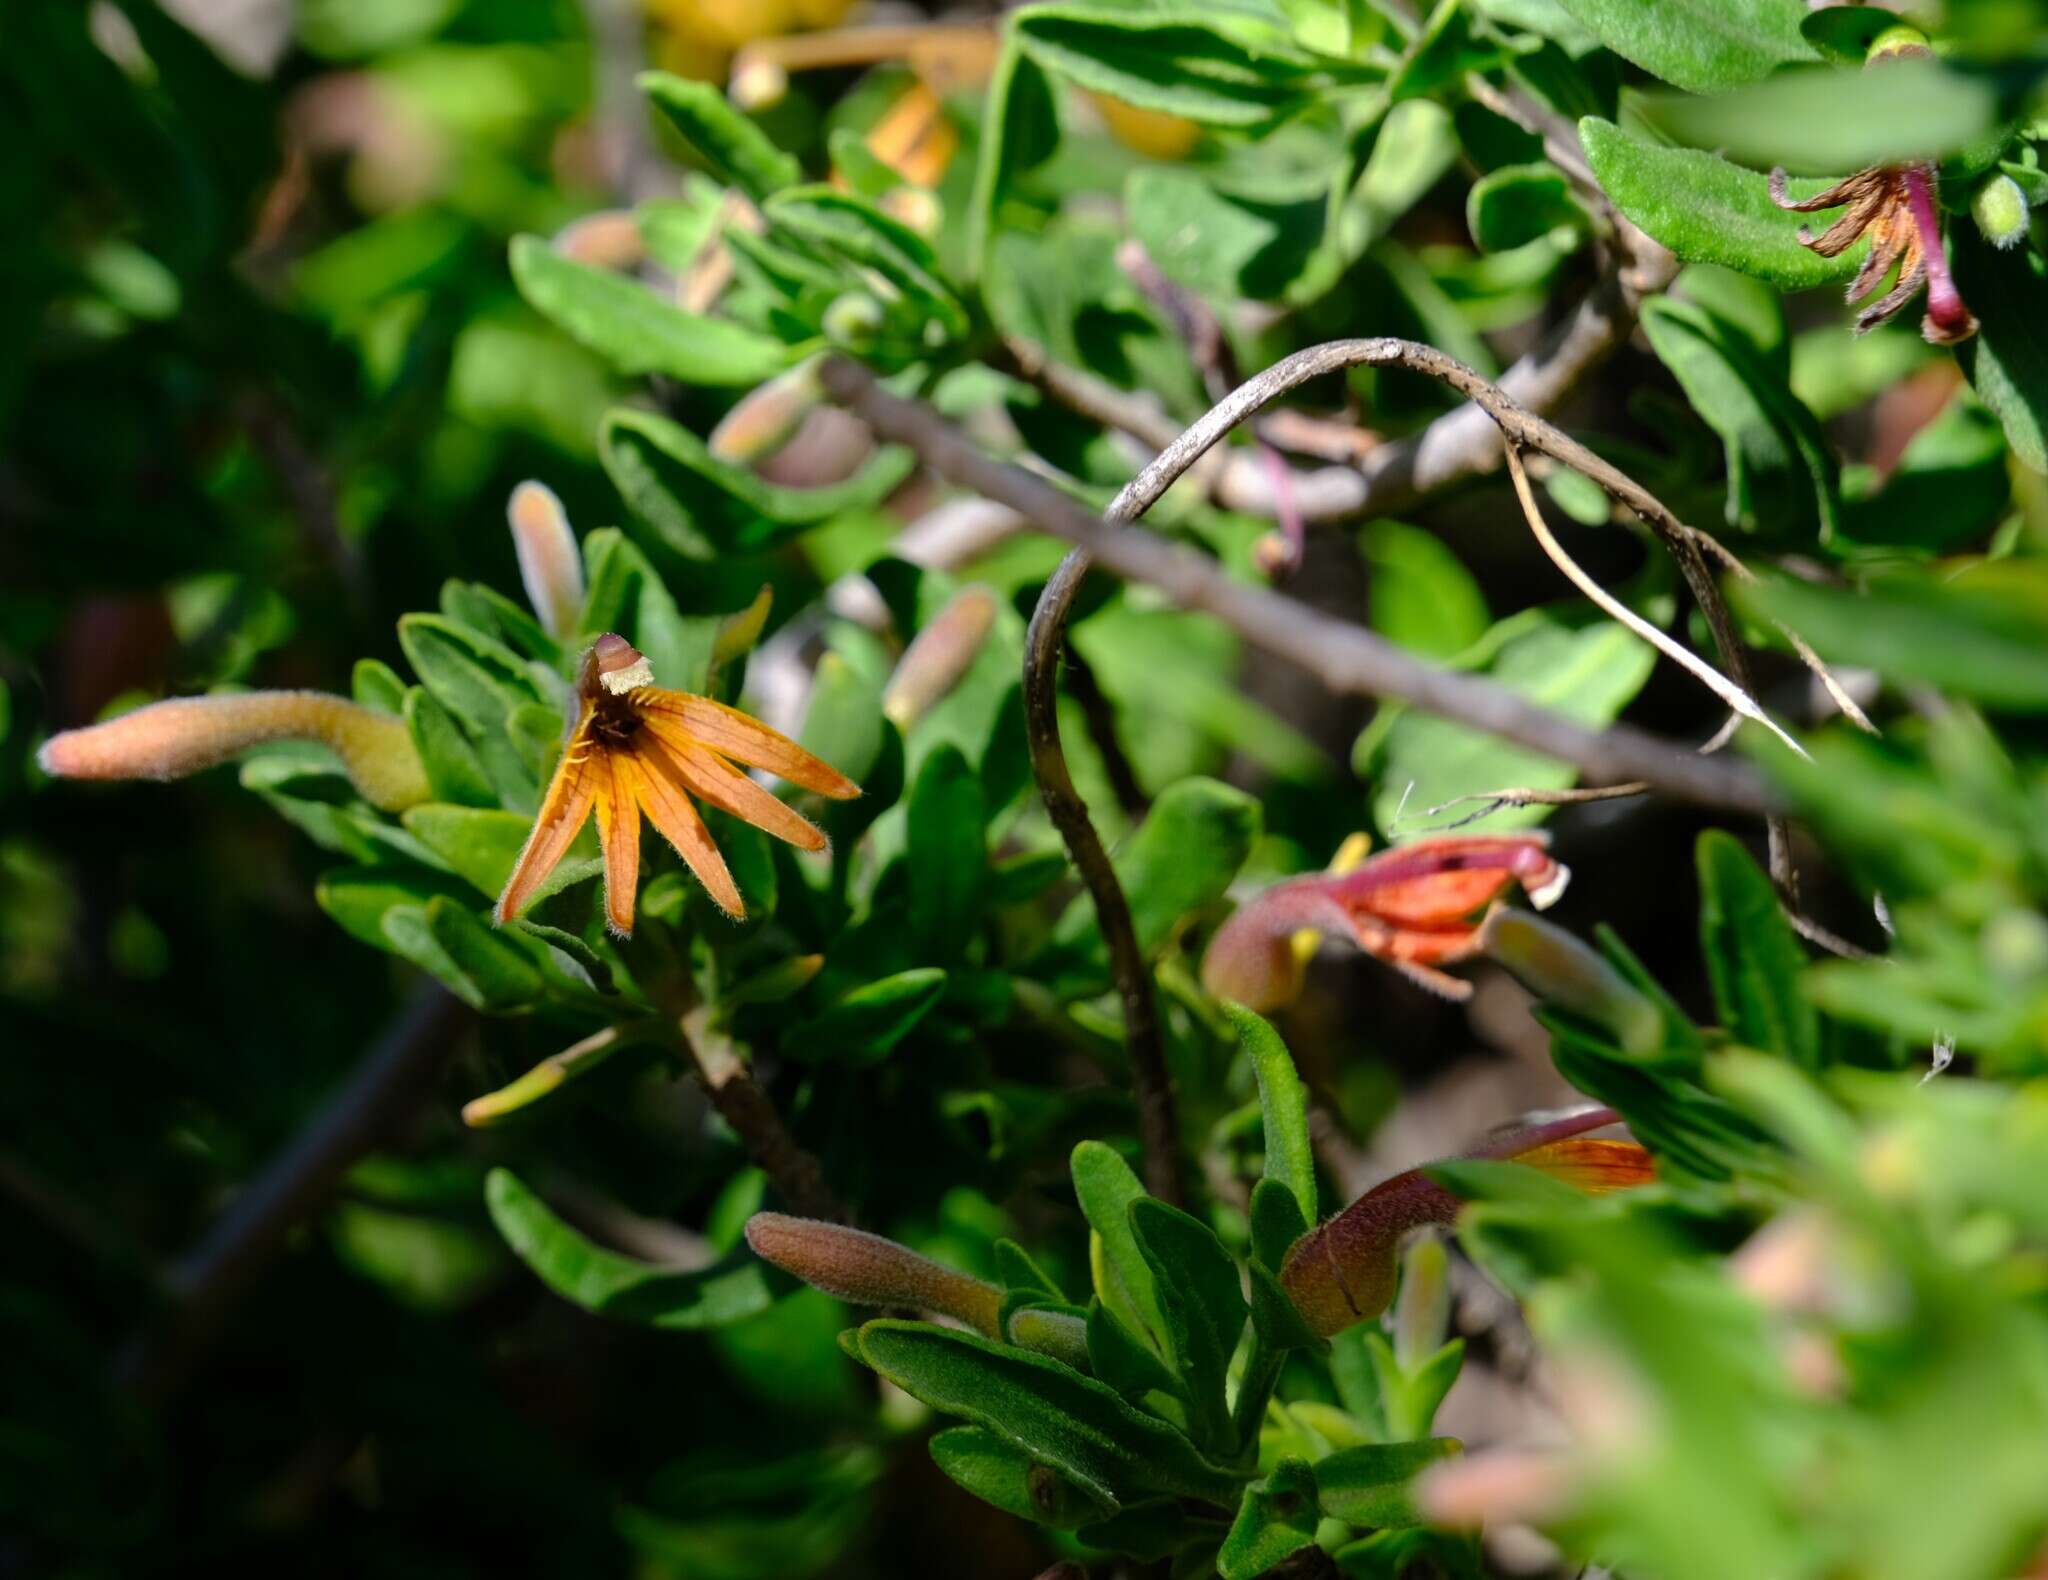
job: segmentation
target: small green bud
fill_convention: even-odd
[[[1866,54],[1866,66],[1896,56],[1931,53],[1930,42],[1926,34],[1913,26],[1902,23],[1885,28],[1873,41]]]
[[[871,347],[880,334],[884,323],[883,308],[873,297],[861,292],[850,292],[835,299],[825,310],[821,326],[825,337],[838,348],[857,353]]]
[[[2027,234],[2030,220],[2029,206],[2024,191],[2012,177],[1996,171],[1978,185],[1971,198],[1971,214],[1984,238],[2000,249],[2008,249],[2018,244]]]

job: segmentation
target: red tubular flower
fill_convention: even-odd
[[[1342,1212],[1300,1238],[1289,1251],[1279,1275],[1284,1288],[1310,1326],[1326,1337],[1383,1312],[1392,1301],[1396,1285],[1396,1254],[1403,1235],[1427,1223],[1451,1224],[1463,1202],[1420,1170],[1411,1170],[1376,1185]],[[1648,1152],[1635,1142],[1587,1137],[1585,1132],[1618,1123],[1620,1116],[1611,1109],[1599,1108],[1511,1134],[1466,1153],[1464,1157],[1504,1159],[1532,1167],[1592,1194],[1649,1183],[1655,1176]]]
[[[1203,960],[1202,977],[1209,992],[1263,1011],[1288,1001],[1300,990],[1303,960],[1294,947],[1295,935],[1305,930],[1344,936],[1426,988],[1456,1001],[1470,996],[1470,985],[1435,968],[1476,955],[1483,913],[1518,882],[1536,906],[1545,908],[1564,890],[1570,871],[1549,854],[1545,835],[1534,834],[1426,838],[1384,851],[1346,872],[1314,875],[1282,882],[1245,904],[1215,933]]]
[[[1863,333],[1891,319],[1925,286],[1928,300],[1921,328],[1928,342],[1949,346],[1974,335],[1978,323],[1962,301],[1949,271],[1935,198],[1938,177],[1934,166],[1923,161],[1869,168],[1802,202],[1788,199],[1785,170],[1773,169],[1769,179],[1770,196],[1780,208],[1806,214],[1847,205],[1847,210],[1818,238],[1802,225],[1797,239],[1821,257],[1836,257],[1867,233],[1872,249],[1845,293],[1851,303],[1870,295],[1896,264],[1898,273],[1890,290],[1856,317],[1856,332]],[[1903,59],[1931,58],[1923,36],[1908,27],[1889,29],[1873,46],[1865,70]]]

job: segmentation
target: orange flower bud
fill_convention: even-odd
[[[93,726],[61,732],[44,743],[37,756],[42,769],[53,777],[108,780],[131,779],[173,780],[220,764],[252,746],[282,740],[311,740],[332,749],[363,799],[384,810],[397,811],[430,799],[426,775],[404,721],[337,696],[306,691],[266,691],[166,699]]]
[[[538,481],[528,480],[517,485],[510,496],[507,513],[523,584],[530,604],[545,629],[559,640],[571,636],[579,625],[585,594],[582,560],[565,511],[554,491]]]
[[[995,1286],[939,1264],[881,1236],[841,1225],[761,1211],[749,1219],[744,1233],[756,1255],[826,1293],[861,1305],[913,1307],[956,1318],[992,1338],[1001,1338],[999,1316],[1003,1293]]]
[[[883,712],[901,729],[906,729],[949,692],[973,664],[994,625],[998,609],[996,595],[987,587],[973,586],[961,590],[915,637],[899,661],[884,693]]]
[[[814,357],[782,373],[743,396],[716,425],[707,442],[708,451],[719,459],[739,464],[752,464],[767,460],[791,442],[808,417],[826,398],[816,376],[821,359]]]

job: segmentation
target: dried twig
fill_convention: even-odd
[[[1460,828],[1503,809],[1534,805],[1557,806],[1582,804],[1638,796],[1649,792],[1651,786],[1641,780],[1613,785],[1556,789],[1533,787],[1511,787],[1462,795],[1425,809],[1416,815],[1416,821],[1429,819],[1458,806],[1482,802],[1477,810],[1448,824],[1433,825],[1429,832],[1440,833]]]
[[[1060,737],[1057,710],[1057,679],[1067,615],[1091,563],[1085,552],[1069,552],[1046,584],[1027,631],[1023,681],[1028,749],[1040,795],[1092,897],[1124,1013],[1126,1052],[1131,1071],[1148,1190],[1174,1205],[1183,1200],[1178,1119],[1160,1031],[1149,964],[1138,944],[1129,904],[1107,853],[1069,773]],[[874,397],[886,397],[863,367],[836,361],[826,367],[827,390],[884,433],[888,409],[874,406]],[[1064,501],[1050,486],[1018,470],[989,463],[1030,485],[1021,497],[971,482],[951,471],[935,450],[911,440],[921,456],[943,474],[1011,505],[1045,527],[1039,493]],[[987,460],[928,408],[902,401],[900,415],[934,425],[939,450],[956,445],[958,456]],[[1130,492],[1128,488],[1110,506],[1112,519],[1129,519],[1115,514]],[[1074,505],[1074,512],[1095,527],[1101,524]]]
[[[1536,500],[1525,469],[1512,439],[1502,439],[1512,483],[1532,534],[1547,556],[1579,591],[1621,624],[1695,676],[1736,713],[1762,725],[1802,758],[1810,756],[1801,745],[1774,721],[1747,691],[1623,604],[1573,561],[1550,531]]]
[[[891,395],[861,366],[835,358],[820,373],[827,392],[890,440],[910,444],[940,475],[1018,509],[1042,529],[1078,544],[1119,576],[1156,585],[1182,606],[1211,612],[1256,647],[1301,666],[1338,693],[1396,699],[1573,763],[1596,782],[1641,779],[1667,795],[1704,805],[1761,815],[1775,805],[1760,776],[1747,765],[1705,757],[1625,725],[1590,731],[1480,676],[1442,669],[1373,634],[1278,594],[1235,581],[1202,555],[1099,519],[1039,478],[984,454],[928,406]],[[1451,369],[1501,404],[1505,424],[1535,447],[1563,449],[1635,491],[1637,487],[1561,434],[1505,401],[1494,387],[1439,352],[1398,339],[1337,342],[1299,355],[1258,377],[1198,423],[1117,497],[1132,517],[1155,501],[1246,410],[1321,370],[1372,361]],[[1049,588],[1080,577],[1056,575]]]

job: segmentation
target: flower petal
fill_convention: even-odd
[[[643,756],[635,756],[629,770],[641,808],[687,864],[719,907],[735,919],[744,919],[745,905],[723,858],[704,821],[679,782]]]
[[[858,785],[790,739],[739,710],[693,694],[650,687],[635,699],[645,713],[662,721],[673,721],[694,741],[747,766],[765,769],[792,783],[834,799],[850,799],[862,794]],[[675,740],[672,727],[663,740]]]
[[[630,936],[633,928],[639,871],[641,811],[636,790],[635,763],[624,753],[606,752],[592,766],[593,776],[603,775],[609,787],[600,789],[594,800],[604,859],[606,918],[611,929],[622,936]]]
[[[708,748],[675,731],[654,728],[655,740],[641,752],[643,771],[656,771],[650,760],[657,752],[666,758],[671,774],[697,797],[775,836],[806,850],[823,850],[828,842],[825,833]]]
[[[555,867],[560,863],[591,813],[597,795],[596,779],[602,768],[593,744],[581,730],[567,744],[544,796],[536,821],[495,908],[495,919],[501,924],[517,916]]]
[[[1583,1137],[1576,1137],[1548,1142],[1514,1155],[1514,1161],[1527,1165],[1593,1195],[1652,1183],[1656,1179],[1654,1162],[1647,1150],[1633,1141]]]

